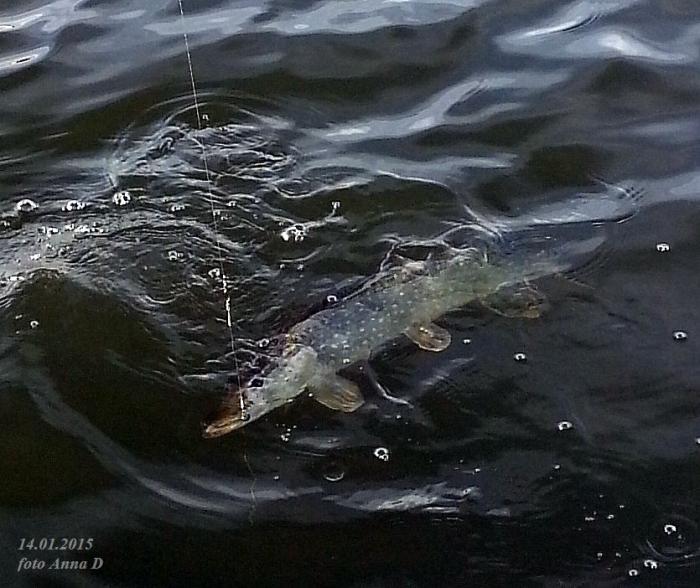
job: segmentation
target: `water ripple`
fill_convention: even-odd
[[[640,2],[642,0],[600,0],[594,1],[585,0],[574,2],[559,9],[556,14],[530,27],[511,33],[509,37],[512,41],[519,39],[523,41],[533,38],[572,32],[580,28],[592,25],[598,20],[607,15],[622,11]]]
[[[497,41],[503,51],[548,58],[555,60],[575,58],[595,59],[621,57],[644,60],[654,62],[679,65],[689,63],[697,59],[697,51],[689,48],[693,46],[688,38],[675,41],[657,41],[644,37],[641,32],[620,27],[607,26],[584,32],[577,30],[562,37],[517,35],[510,34],[500,37]]]

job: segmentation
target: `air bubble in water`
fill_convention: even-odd
[[[639,572],[635,569],[633,568],[628,571],[628,575],[631,577],[635,577],[638,576]]]
[[[131,193],[127,190],[121,190],[114,194],[112,199],[114,204],[118,206],[124,206],[130,203],[132,199]]]
[[[339,482],[344,478],[345,474],[344,470],[336,463],[332,463],[324,470],[323,476],[327,481],[332,482]]]
[[[183,204],[174,204],[170,206],[170,211],[174,213],[175,212],[179,212],[185,210],[186,206]]]
[[[687,340],[688,336],[686,332],[678,330],[680,331],[674,331],[673,336],[674,340],[679,341],[683,341]]]
[[[86,204],[77,200],[70,200],[63,205],[62,210],[65,212],[79,211],[85,208]]]
[[[338,300],[337,296],[333,295],[329,295],[326,297],[326,301],[329,303],[336,303]]]
[[[661,242],[663,243],[658,243],[656,246],[656,250],[659,252],[668,252],[670,249],[670,245],[667,243]]]
[[[573,428],[573,424],[571,422],[567,421],[562,421],[558,423],[557,427],[559,431],[563,431],[568,430]]]
[[[183,258],[184,256],[185,255],[174,250],[172,250],[168,252],[168,260],[173,261],[177,261]]]
[[[527,361],[527,357],[525,353],[521,352],[519,352],[514,354],[514,360],[519,362],[523,362]]]
[[[390,454],[388,448],[384,447],[377,447],[374,451],[373,453],[375,457],[383,461],[389,461]]]
[[[21,199],[16,205],[16,210],[20,213],[28,213],[33,211],[38,208],[38,204],[30,199]]]
[[[469,486],[465,492],[465,496],[472,501],[479,501],[483,499],[483,492],[479,486]]]
[[[213,268],[208,271],[208,273],[209,277],[213,279],[219,279],[221,275],[221,271],[220,268]]]
[[[31,321],[30,322],[30,328],[35,329],[39,326],[39,322],[37,320],[33,320]]]
[[[295,242],[302,242],[308,233],[307,228],[300,224],[296,224],[287,228],[280,233],[281,238],[285,241],[293,240]]]
[[[671,524],[668,524],[664,525],[664,531],[668,536],[677,532],[677,528],[675,525]]]
[[[644,561],[644,567],[651,569],[657,569],[659,564],[658,563],[658,562],[652,559],[647,559],[645,560]]]

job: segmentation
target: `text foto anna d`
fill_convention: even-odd
[[[105,561],[99,557],[74,557],[78,554],[61,553],[51,557],[31,558],[23,555],[18,562],[17,572],[49,570],[53,571],[68,570],[97,570],[103,567]],[[30,537],[22,537],[17,551],[89,551],[93,548],[94,538],[58,537],[44,537],[37,539]]]
[[[58,557],[47,560],[37,558],[31,559],[23,556],[19,561],[17,568],[17,572],[32,570],[53,570],[57,571],[62,570],[96,570],[102,568],[104,561],[101,557],[94,557],[87,559],[70,559]]]

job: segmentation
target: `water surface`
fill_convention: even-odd
[[[175,0],[11,0],[0,4],[0,411],[3,476],[0,505],[3,586],[277,586],[698,585],[700,552],[698,304],[700,12],[691,1],[353,0],[183,0],[184,19]],[[549,308],[539,320],[505,318],[475,304],[444,317],[454,343],[440,355],[423,352],[402,339],[381,350],[371,362],[385,390],[411,404],[397,404],[377,393],[366,376],[355,374],[368,401],[356,414],[336,414],[305,397],[227,438],[202,440],[200,422],[221,395],[236,366],[252,371],[266,341],[333,297],[373,277],[394,251],[424,255],[443,235],[502,235],[528,228],[536,238],[604,238],[605,246],[573,280],[554,277],[537,282]],[[21,537],[92,537],[100,571],[17,571]],[[201,112],[194,108],[183,32],[187,34]],[[227,276],[232,318],[229,332],[221,278]],[[53,561],[57,553],[34,551],[28,557]]]

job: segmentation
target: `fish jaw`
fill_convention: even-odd
[[[307,384],[318,370],[317,354],[310,346],[294,345],[285,351],[278,364],[266,377],[260,378],[261,386],[252,386],[250,383],[242,388],[231,390],[213,416],[203,425],[202,436],[207,439],[220,437],[235,431],[258,419],[279,407],[292,401],[303,392]]]
[[[215,414],[209,421],[204,424],[202,432],[202,437],[206,439],[210,439],[223,436],[243,427],[250,419],[247,413],[242,410],[234,406],[229,406],[228,402],[224,401]],[[242,394],[243,390],[236,391]]]

